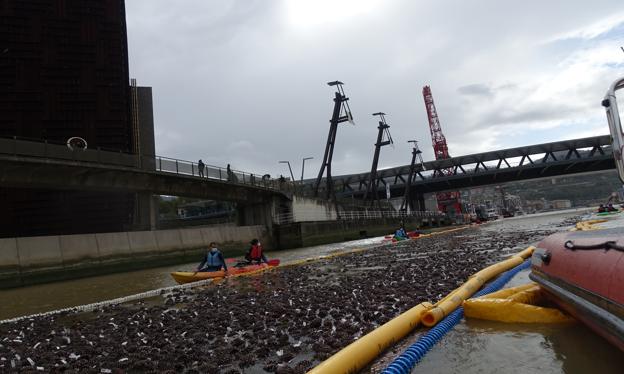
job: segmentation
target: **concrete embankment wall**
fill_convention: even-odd
[[[426,228],[448,224],[449,222],[438,221],[436,218],[420,218],[412,217],[410,218],[382,218],[372,219],[350,220],[323,221],[317,222],[298,222],[276,226],[274,230],[274,239],[280,249],[285,249],[312,246],[384,235],[392,234],[399,228],[402,221],[405,223],[405,228],[409,231],[420,228]]]
[[[46,282],[171,264],[200,261],[203,252],[210,242],[217,242],[226,257],[240,255],[247,249],[250,240],[257,237],[269,248],[273,247],[270,235],[264,226],[238,226],[220,225],[222,226],[151,231],[126,232],[11,238],[0,239],[0,288],[6,288]]]

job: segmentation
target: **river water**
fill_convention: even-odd
[[[473,319],[464,319],[440,340],[412,371],[414,373],[536,373],[564,373],[568,374],[595,373],[624,373],[624,354],[605,340],[580,323],[572,325],[542,324],[511,324]],[[515,217],[499,221],[483,226],[482,230],[499,232],[507,230],[565,230],[559,224],[564,220],[585,212],[571,210],[564,212]],[[530,282],[528,269],[515,276],[504,288],[511,287]],[[379,372],[395,358],[397,354],[388,354],[373,365],[371,372]],[[419,332],[402,342],[400,348],[395,351],[399,354],[409,347],[423,333]]]
[[[448,373],[531,373],[535,372],[560,373],[620,373],[624,367],[624,354],[580,324],[568,326],[533,324],[529,325],[511,324],[472,320],[464,321],[442,339],[417,366],[413,372]],[[169,275],[171,271],[192,269],[196,264],[192,263],[81,279],[0,291],[0,319],[8,318],[100,301],[134,294],[175,284]],[[565,219],[582,213],[577,211],[569,211],[561,213],[524,216],[502,220],[482,226],[482,230],[499,232],[506,230],[522,231],[543,230],[565,230],[558,225]],[[300,259],[378,245],[383,237],[368,239],[266,254],[270,257],[278,257],[285,263]],[[528,282],[528,272],[523,272],[510,282],[510,286]],[[375,372],[390,361],[390,354],[377,362],[369,371]],[[403,350],[414,340],[401,343]]]
[[[0,320],[97,302],[126,296],[164,287],[177,285],[171,277],[170,272],[194,269],[201,259],[199,257],[197,263],[193,263],[154,268],[136,271],[84,278],[5,290],[0,290]],[[346,251],[378,245],[384,237],[377,237],[353,241],[274,252],[266,252],[267,258],[279,258],[284,263],[307,258],[320,256],[340,251]]]

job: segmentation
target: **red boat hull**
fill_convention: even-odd
[[[599,248],[590,250],[581,248],[588,246],[600,247],[602,243],[611,242],[624,247],[624,229],[568,232],[551,235],[538,244],[532,258],[532,272],[530,277],[544,288],[548,296],[562,308],[599,334],[624,351],[624,251],[613,249]]]

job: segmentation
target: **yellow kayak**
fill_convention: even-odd
[[[210,272],[172,272],[171,275],[178,284],[182,284],[204,280],[208,279],[221,278],[234,275],[242,274],[259,270],[266,268],[278,266],[280,262],[279,258],[267,261],[269,263],[253,264],[237,267],[235,266],[229,267],[228,273],[222,270]]]

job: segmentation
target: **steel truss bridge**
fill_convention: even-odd
[[[412,191],[416,193],[429,193],[503,183],[522,180],[613,169],[615,165],[611,148],[611,138],[607,135],[554,142],[474,154],[427,162],[416,166],[415,175],[411,184]],[[403,196],[410,169],[410,164],[377,171],[380,192],[385,189],[390,185],[391,197]],[[332,177],[337,195],[346,196],[363,197],[369,182],[370,172]],[[308,179],[307,183],[314,182]]]

